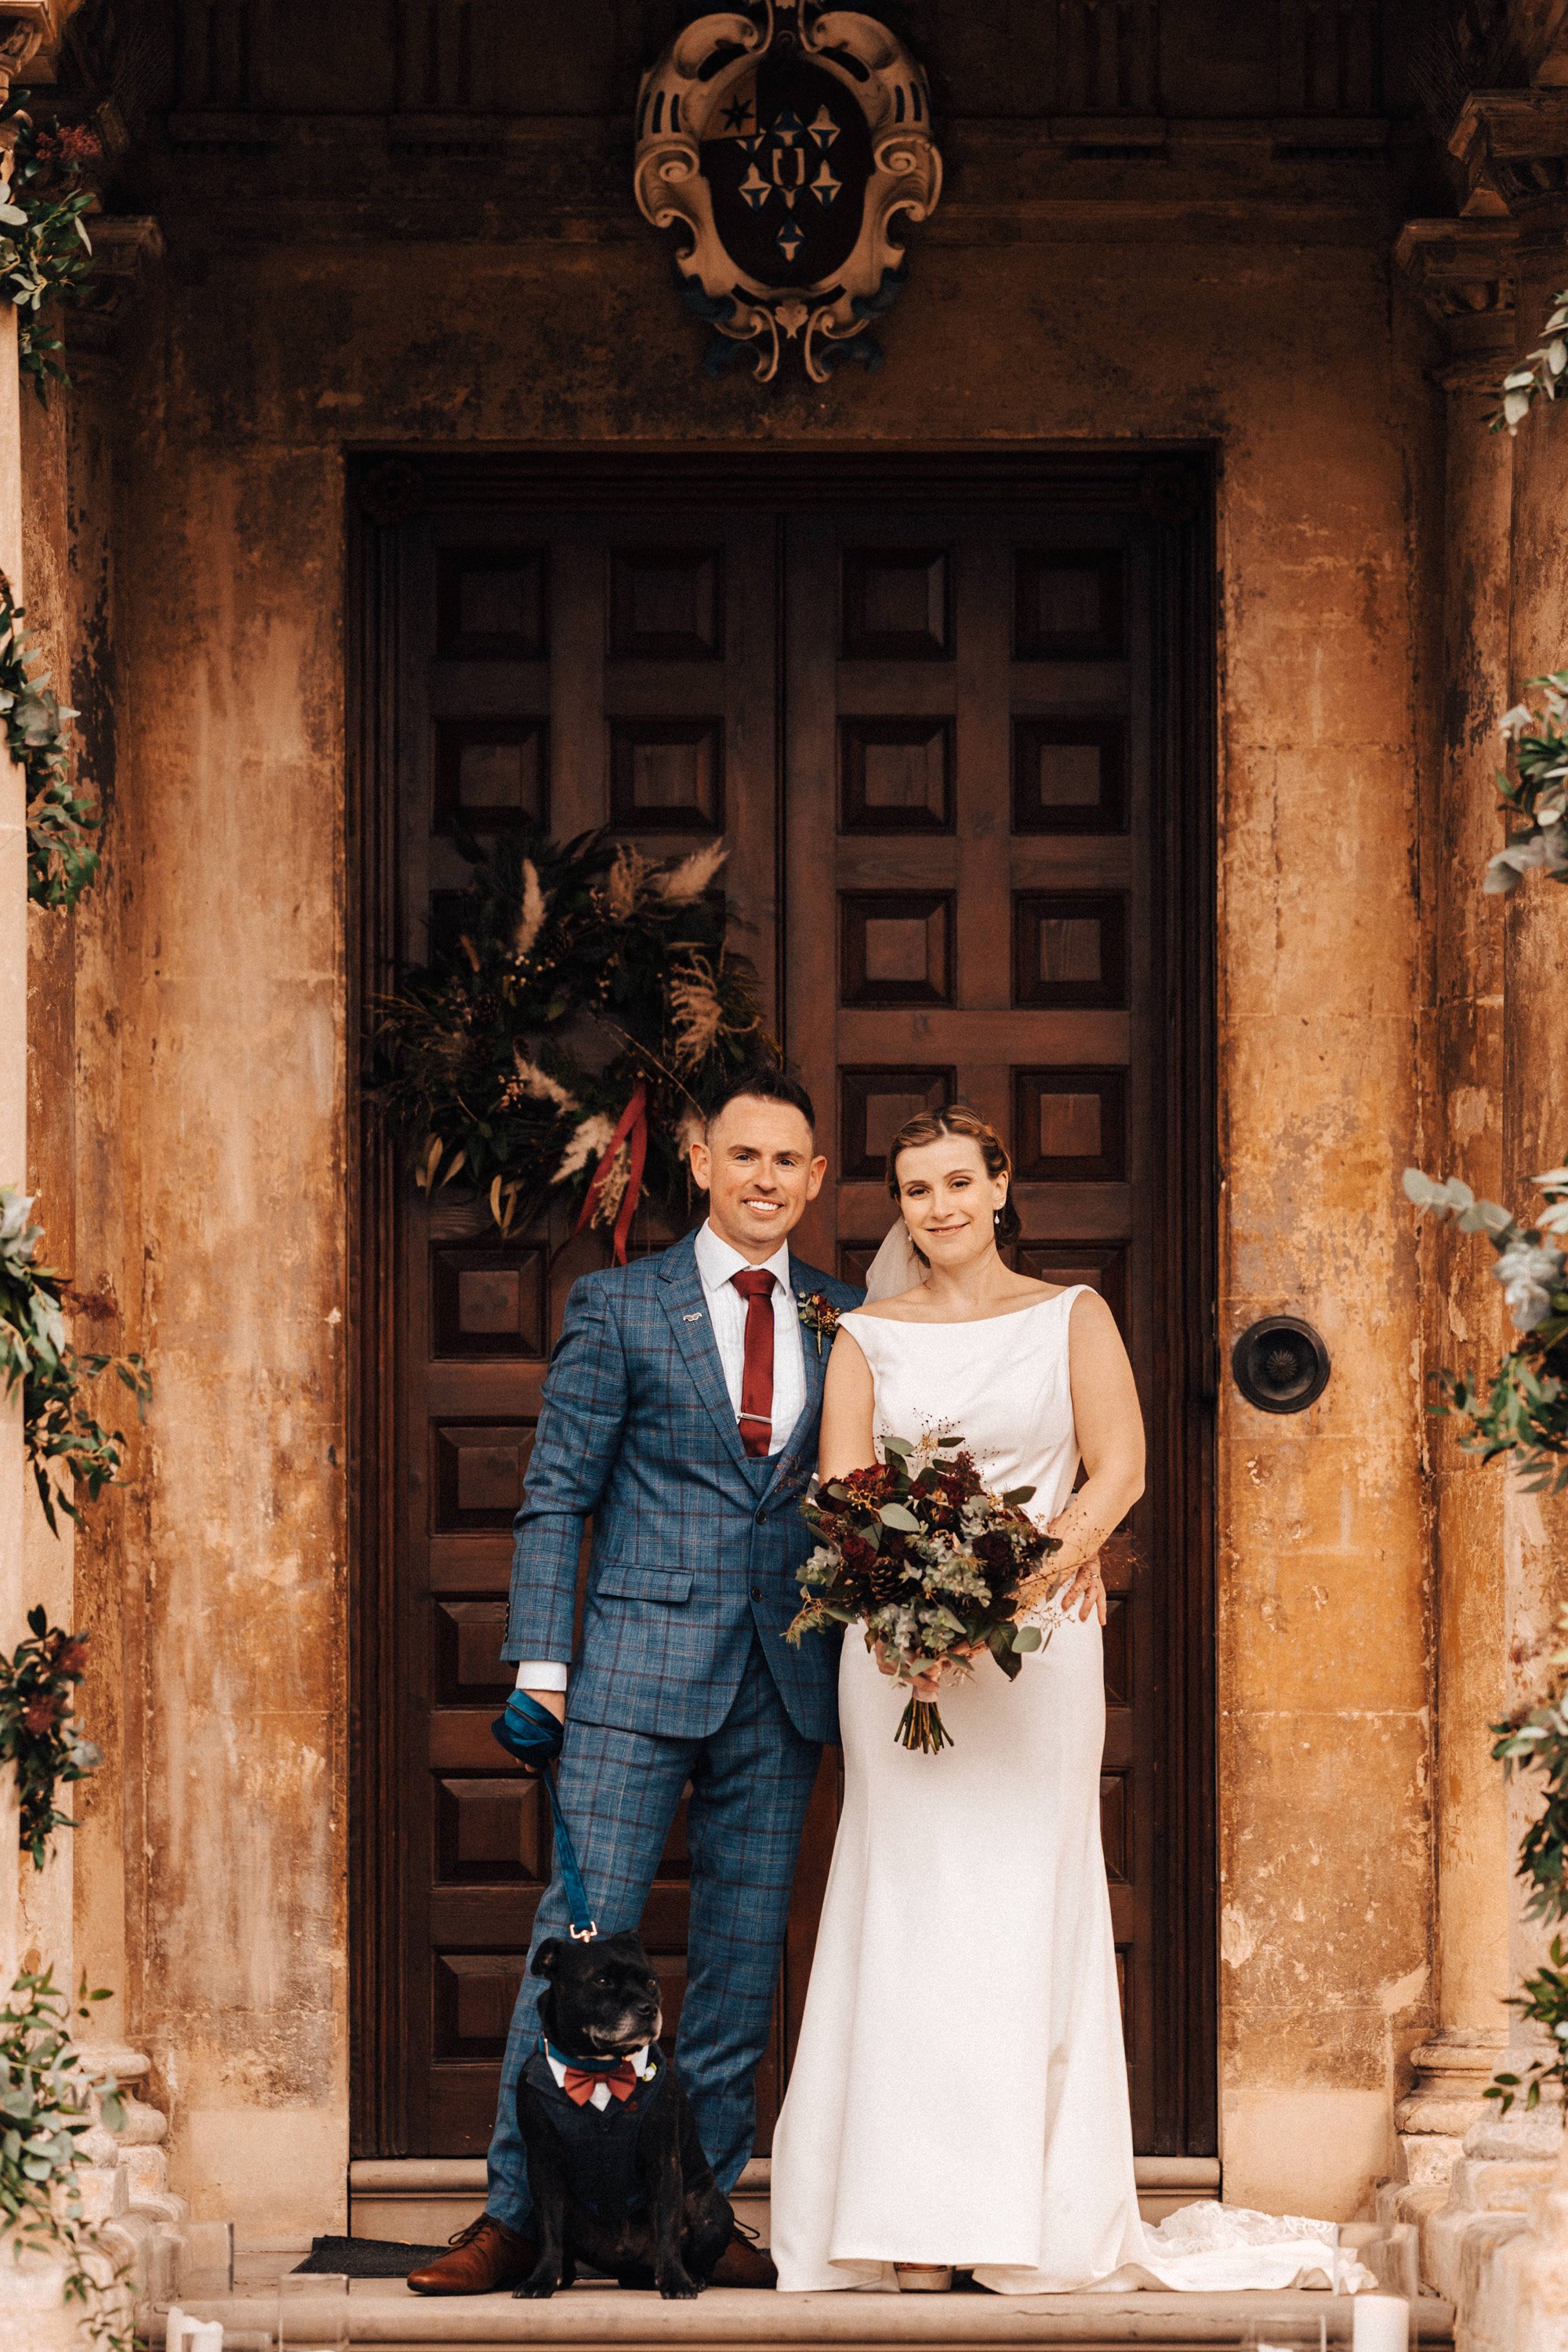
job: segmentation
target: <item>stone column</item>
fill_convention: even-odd
[[[0,1183],[26,1188],[27,894],[25,783],[20,767],[0,752]],[[0,1644],[9,1652],[25,1633],[25,1534],[30,1486],[24,1453],[20,1387],[0,1402]],[[18,374],[16,353],[16,312],[0,307],[0,568],[16,595],[21,586],[21,524]],[[19,1885],[15,1775],[0,1771],[0,1994],[7,1991],[16,1975],[18,1957]]]
[[[26,1036],[27,931],[26,797],[22,771],[0,753],[0,1182],[25,1191],[26,1175]],[[26,1630],[25,1537],[33,1504],[24,1455],[20,1389],[0,1402],[0,1645],[11,1650]],[[64,2352],[78,2340],[77,2316],[63,2306],[63,2265],[35,2254],[21,2263],[0,2262],[0,2339],[17,2352]],[[20,409],[15,309],[0,305],[0,566],[15,599],[22,597]],[[9,1993],[19,1958],[19,1864],[15,1776],[0,1771],[0,1993]],[[34,15],[46,21],[22,26],[17,9],[0,6],[0,96],[46,29],[47,0],[39,0]]]
[[[1510,654],[1511,442],[1486,426],[1513,348],[1512,222],[1485,218],[1411,222],[1401,235],[1395,258],[1440,331],[1444,356],[1435,373],[1447,395],[1444,533],[1444,754],[1437,808],[1428,833],[1430,956],[1427,1063],[1435,1076],[1423,1131],[1424,1166],[1464,1178],[1482,1197],[1502,1197],[1502,922],[1498,901],[1481,891],[1487,862],[1504,838],[1493,775],[1501,748],[1496,724],[1512,699]],[[1503,1478],[1461,1450],[1448,1424],[1429,1423],[1435,1608],[1436,2032],[1413,2053],[1415,2080],[1396,2110],[1399,2141],[1394,2177],[1380,2194],[1382,2219],[1415,2223],[1443,2204],[1465,2130],[1488,2112],[1480,2095],[1502,2059],[1508,2031],[1509,1908],[1505,1798],[1489,1728],[1503,1708],[1510,1625],[1503,1576]],[[1434,1224],[1424,1234],[1424,1342],[1427,1366],[1485,1366],[1506,1348],[1506,1319],[1488,1251],[1473,1238]]]
[[[1505,917],[1503,1158],[1507,1198],[1538,1205],[1532,1179],[1568,1151],[1568,1059],[1562,1026],[1563,973],[1568,963],[1568,890],[1549,885],[1516,892]],[[1568,665],[1568,611],[1562,597],[1568,538],[1568,421],[1554,406],[1529,418],[1516,439],[1514,462],[1512,656],[1516,681]],[[1568,1598],[1568,1501],[1526,1496],[1510,1481],[1504,1523],[1511,1622],[1512,1704],[1539,1696],[1558,1610]],[[1542,326],[1557,291],[1568,283],[1568,199],[1532,205],[1522,219],[1517,258],[1521,349],[1539,343]],[[1512,1958],[1515,1974],[1538,1963],[1548,1937],[1524,1925],[1515,1899]],[[1533,1807],[1525,1782],[1509,1826],[1515,1838]],[[1568,161],[1568,100],[1566,96],[1560,168]]]
[[[1558,2352],[1568,2315],[1568,2159],[1563,2158],[1560,2109],[1481,2120],[1468,2130],[1445,2207],[1428,2220],[1422,2237],[1429,2277],[1458,2304],[1460,2352]],[[1568,1149],[1568,1061],[1561,1037],[1561,975],[1568,950],[1568,892],[1542,886],[1520,890],[1502,916],[1501,1198],[1526,1213],[1535,1199],[1531,1178]],[[1515,253],[1517,349],[1534,348],[1554,294],[1568,281],[1568,200],[1557,193],[1568,176],[1568,92],[1542,89],[1471,97],[1452,139],[1477,211],[1507,210],[1518,226]],[[1560,591],[1568,542],[1568,436],[1554,408],[1528,418],[1514,445],[1512,467],[1510,661],[1514,685],[1568,660],[1568,623]],[[1501,1593],[1506,1637],[1502,1700],[1508,1709],[1540,1695],[1557,1609],[1563,1598],[1568,1504],[1527,1494],[1505,1474],[1501,1510]],[[1539,1964],[1550,1934],[1524,1918],[1525,1895],[1513,1872],[1520,1835],[1535,1800],[1528,1780],[1514,1781],[1505,1802],[1503,1843],[1496,1864],[1507,1889],[1508,1975],[1513,1984]],[[1517,2021],[1510,2029],[1510,2056],[1527,2059],[1531,2046]],[[1489,1582],[1498,1571],[1482,1559],[1479,1572]]]
[[[26,1179],[26,1034],[27,929],[26,799],[22,772],[0,753],[0,1183],[25,1189]],[[25,1633],[25,1546],[30,1485],[24,1462],[20,1391],[0,1401],[0,1644],[10,1650]],[[16,310],[0,305],[0,567],[16,601],[22,596],[22,482]],[[14,79],[35,62],[47,79],[60,33],[80,0],[0,0],[0,101],[8,95]],[[13,1775],[0,1773],[0,1992],[7,1991],[16,1972],[19,1932],[16,1806]]]

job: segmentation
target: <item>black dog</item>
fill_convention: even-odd
[[[518,2084],[518,2110],[533,2203],[539,2259],[516,2294],[544,2298],[574,2281],[578,2262],[628,2286],[656,2286],[666,2298],[689,2298],[700,2292],[733,2234],[733,2214],[703,2153],[687,2096],[656,2042],[663,2021],[656,1979],[637,1936],[624,1933],[585,1941],[552,1939],[540,1946],[532,1969],[550,1981],[539,2008],[549,2049],[568,2066],[565,2087],[559,2084],[542,2046],[529,2058]],[[591,2074],[604,2081],[612,2095],[600,2108],[591,2102]],[[646,2044],[647,2053],[640,2078],[625,2060]]]

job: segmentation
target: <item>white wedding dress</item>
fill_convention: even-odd
[[[1050,1637],[1011,1685],[987,1655],[968,1682],[944,1683],[939,1706],[953,1744],[935,1757],[906,1751],[894,1738],[909,1694],[877,1669],[857,1628],[845,1632],[839,1688],[846,1790],[795,2063],[773,2139],[771,2249],[784,2290],[892,2286],[895,2261],[971,2266],[981,2285],[1009,2294],[1145,2286],[1226,2289],[1331,2283],[1327,2226],[1196,2206],[1150,2231],[1139,2218],[1111,1922],[1098,1818],[1104,1708],[1100,1626],[1041,1612]],[[841,1319],[873,1370],[876,1437],[962,1436],[993,1488],[1034,1485],[1031,1514],[1048,1521],[1067,1505],[1079,1463],[1068,1375],[1068,1328],[1077,1286],[997,1318],[962,1323],[905,1323],[858,1310]]]

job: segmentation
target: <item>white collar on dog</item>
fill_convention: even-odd
[[[646,2080],[650,2071],[648,2064],[650,2045],[645,2044],[626,2054],[639,2080]],[[547,2042],[544,2053],[552,2073],[559,2087],[564,2087],[567,2067],[558,2057]],[[610,2103],[611,2094],[606,2084],[599,2084],[590,2094],[588,2104],[601,2113]]]

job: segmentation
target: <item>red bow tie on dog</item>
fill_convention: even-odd
[[[563,2087],[570,2099],[580,2106],[589,2103],[595,2087],[604,2084],[616,2101],[624,2103],[636,2090],[637,2075],[629,2059],[623,2059],[616,2067],[607,2069],[583,2069],[567,2065]]]

